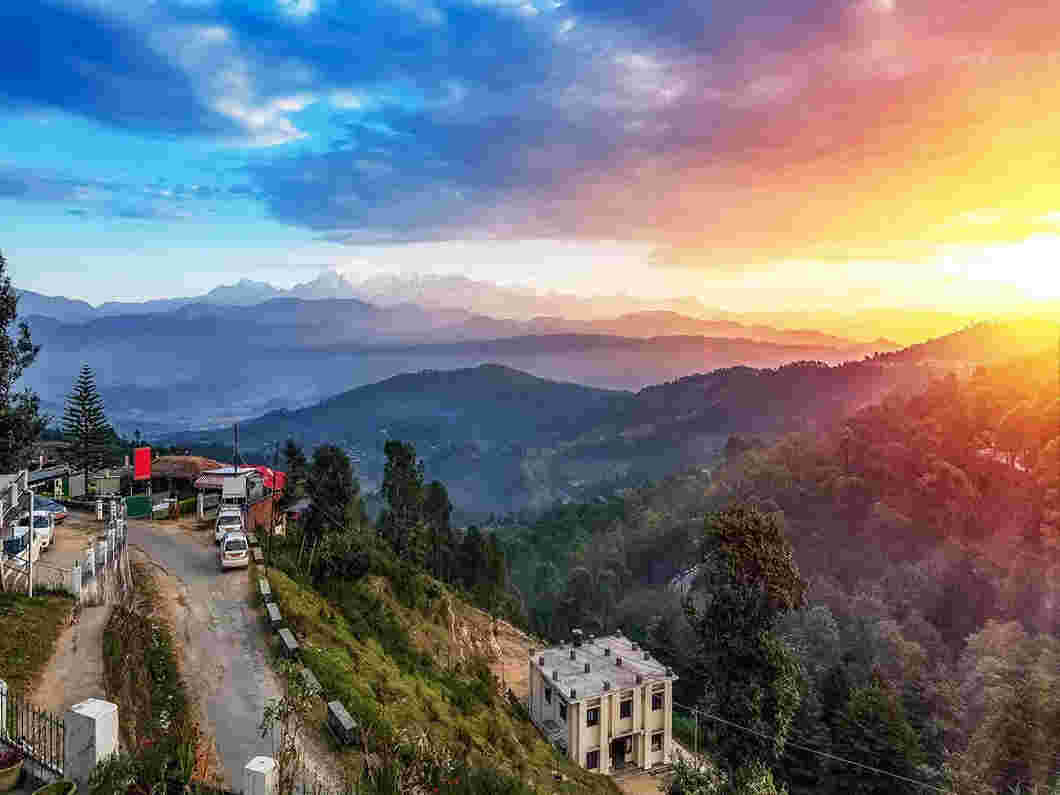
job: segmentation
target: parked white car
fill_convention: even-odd
[[[239,532],[227,533],[221,541],[219,551],[219,561],[222,571],[231,568],[249,566],[249,544],[245,534]]]
[[[33,526],[34,530],[34,540],[42,552],[49,548],[54,537],[54,516],[50,510],[34,510]],[[27,533],[29,522],[29,515],[26,511],[19,518],[15,526],[13,535],[19,536]]]
[[[24,570],[28,567],[30,552],[34,562],[38,560],[41,552],[41,541],[38,535],[35,538],[31,548],[28,544],[22,548],[19,552],[12,554],[10,553],[9,546],[13,544],[19,539],[24,539],[27,535],[29,531],[28,527],[23,525],[14,528],[11,537],[5,541],[5,551],[11,555],[10,560],[12,564]]]
[[[242,533],[245,529],[243,525],[242,513],[238,510],[228,509],[222,509],[219,513],[215,526],[215,542],[220,544],[226,534],[235,532]]]

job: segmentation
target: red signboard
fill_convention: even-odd
[[[134,480],[149,480],[151,477],[151,447],[141,447],[134,450]]]

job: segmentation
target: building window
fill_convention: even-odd
[[[624,700],[620,702],[620,718],[623,719],[632,717],[633,709],[633,703],[632,698],[628,700]]]
[[[657,711],[663,709],[664,697],[664,693],[652,693],[652,711]]]
[[[652,735],[651,740],[651,750],[654,752],[662,750],[663,738],[663,733],[659,732]]]
[[[567,717],[567,704],[563,702],[559,703],[559,713],[560,719],[566,721]]]
[[[551,704],[551,695],[552,691],[550,687],[546,687],[544,690],[544,698],[546,703]]]
[[[597,706],[596,708],[587,709],[587,726],[594,726],[599,724],[600,714],[600,710]]]
[[[599,750],[595,750],[587,752],[586,761],[586,768],[592,770],[599,768]]]

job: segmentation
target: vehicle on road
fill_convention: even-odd
[[[50,512],[54,519],[55,524],[61,523],[68,515],[67,509],[63,504],[51,499],[37,496],[34,500],[34,510],[42,510]]]
[[[33,520],[34,542],[39,545],[41,552],[50,547],[54,534],[54,521],[52,513],[46,510],[35,510]],[[15,526],[13,535],[17,536],[25,534],[29,525],[29,512],[24,512],[19,518]]]
[[[215,527],[215,541],[220,544],[226,534],[234,532],[244,533],[242,513],[238,509],[222,508],[217,517]]]
[[[222,571],[230,568],[245,567],[249,566],[249,545],[246,535],[240,532],[227,533],[220,542],[219,553],[219,561]]]
[[[31,551],[26,541],[29,531],[28,526],[22,525],[14,528],[11,536],[3,541],[4,554],[15,568],[26,570],[28,566],[30,552],[32,552],[32,560],[35,561],[39,559],[41,551],[41,537],[35,533]]]

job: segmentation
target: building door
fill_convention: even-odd
[[[632,741],[632,737],[624,737],[613,740],[611,744],[611,768],[614,770],[620,770],[625,767],[627,754],[630,748]]]

